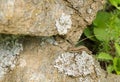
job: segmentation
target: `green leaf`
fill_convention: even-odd
[[[111,15],[110,13],[104,12],[98,12],[98,13],[95,20],[93,22],[94,26],[94,30],[93,30],[96,37],[99,41],[109,41],[109,38],[112,36],[108,34],[109,32],[108,26],[110,21]]]
[[[120,55],[120,45],[117,43],[115,43],[115,48],[118,55],[119,57]]]
[[[118,39],[119,35],[120,37],[120,18],[119,20],[118,16],[115,15],[110,13],[104,12],[99,12],[96,18],[93,23],[94,25],[94,30],[93,28],[94,34],[99,41],[106,41],[107,42],[111,40],[115,40]]]
[[[120,5],[120,0],[109,0],[112,5],[116,7],[116,8],[120,10],[119,3]]]
[[[120,58],[116,57],[113,59],[113,64],[115,72],[119,75],[120,75]]]
[[[106,27],[96,27],[98,28],[94,28],[94,33],[96,37],[99,41],[103,41],[108,42],[110,39],[111,35],[108,34],[107,31]]]
[[[100,28],[105,27],[107,26],[105,25],[109,22],[111,15],[110,13],[104,12],[100,11],[102,12],[98,12],[96,18],[93,22],[94,25],[97,26],[102,27]]]
[[[109,35],[113,35],[111,37],[111,40],[117,40],[119,38],[120,34],[120,19],[118,17],[120,12],[116,11],[118,12],[115,12],[111,18],[109,26],[109,28],[108,28],[110,32]]]
[[[97,58],[100,60],[106,61],[111,60],[113,60],[112,56],[109,54],[102,52],[98,54]]]
[[[108,67],[107,65],[107,72],[109,73],[113,73],[111,72],[115,70],[114,69],[113,65],[109,65]]]
[[[93,28],[87,27],[84,31],[84,35],[88,38],[93,41],[96,41],[96,39],[93,32]]]

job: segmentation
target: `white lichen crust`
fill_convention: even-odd
[[[9,39],[12,37],[7,36],[7,37],[3,39],[3,37],[2,39],[0,35],[0,78],[4,77],[5,74],[12,70],[13,70],[16,65],[17,61],[17,58],[21,50],[23,50],[22,44],[20,43],[16,40]]]
[[[69,29],[70,29],[72,24],[71,17],[71,16],[64,13],[63,12],[61,16],[57,21],[56,19],[56,24],[55,24],[58,32],[60,35],[64,35],[67,34],[68,30]]]
[[[77,53],[73,53],[67,52],[63,53],[60,55],[58,57],[55,61],[55,63],[54,67],[58,69],[58,71],[63,73],[69,76],[78,77],[79,77],[80,81],[81,82],[88,82],[88,79],[86,78],[90,78],[89,81],[91,82],[92,80],[93,78],[94,80],[101,74],[96,73],[98,72],[98,67],[96,70],[96,66],[97,67],[95,63],[95,59],[90,55],[88,54],[84,51],[82,51],[82,54]],[[90,80],[91,78],[91,81]]]

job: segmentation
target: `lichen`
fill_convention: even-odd
[[[58,57],[55,61],[55,63],[54,67],[58,69],[58,71],[63,73],[69,76],[78,77],[80,77],[78,78],[85,81],[79,81],[82,82],[86,82],[87,78],[95,79],[99,76],[95,73],[97,72],[96,67],[97,67],[95,61],[95,60],[92,56],[88,54],[84,51],[82,51],[82,54],[78,53],[73,53],[67,52],[63,53],[60,55]],[[84,79],[81,79],[82,78]]]
[[[67,34],[68,30],[69,29],[70,29],[72,24],[71,17],[71,16],[64,13],[63,12],[61,16],[57,21],[56,19],[56,24],[55,24],[58,32],[60,35],[64,35]]]
[[[13,39],[13,37],[8,36],[4,36],[0,35],[0,79],[2,76],[3,78],[5,74],[12,70],[13,70],[16,65],[18,56],[21,50],[23,50],[22,44],[18,42],[18,40],[17,39]]]
[[[41,47],[42,46],[46,44],[47,46],[46,42],[47,43],[54,45],[58,45],[58,44],[54,37],[52,36],[46,36],[42,37],[39,37]]]

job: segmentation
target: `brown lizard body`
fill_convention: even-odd
[[[92,54],[92,53],[87,47],[83,46],[78,46],[80,47],[70,47],[66,50],[69,52],[78,53],[82,53],[82,51],[86,51],[88,54]]]

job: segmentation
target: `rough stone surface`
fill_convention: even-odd
[[[72,44],[76,43],[83,31],[83,29],[87,26],[85,25],[90,25],[95,17],[97,11],[101,9],[104,3],[104,0],[0,0],[0,33],[11,34],[20,34],[36,36],[41,36],[39,37],[29,37],[27,36],[21,39],[16,39],[16,36],[12,36],[8,37],[4,36],[0,36],[3,39],[0,39],[0,82],[107,82],[119,82],[119,76],[108,74],[100,68],[99,64],[92,55],[88,55],[90,54],[85,51],[82,51],[82,53],[76,52],[71,52],[67,51],[68,49],[71,45]],[[19,52],[23,50],[21,53]]]
[[[67,35],[67,38],[71,39],[74,42],[78,40],[83,30],[84,27],[85,29],[85,26],[91,24],[92,21],[95,17],[97,11],[100,10],[103,5],[104,2],[101,0],[0,0],[0,33],[13,34],[21,34],[37,36],[50,36],[59,34],[60,35]]]
[[[73,53],[67,52],[63,53],[59,56],[58,57],[55,61],[55,63],[54,67],[58,69],[58,71],[63,73],[69,76],[76,77],[78,77],[80,81],[81,82],[89,82],[98,81],[98,77],[99,77],[99,79],[102,74],[101,71],[102,73],[101,69],[97,67],[98,65],[99,64],[95,63],[95,59],[91,56],[93,55],[90,55],[84,51],[83,50],[81,54],[79,53]]]
[[[0,35],[0,79],[6,75],[4,74],[6,74],[15,68],[15,67],[17,63],[17,61],[21,50],[22,52],[23,49],[22,44],[18,42],[17,38],[16,40],[9,36],[5,36],[5,37],[2,35]]]
[[[81,70],[81,73],[77,74],[75,73],[72,75],[67,74],[67,75],[63,73],[58,72],[58,71],[55,67],[55,62],[61,53],[65,53],[64,49],[61,47],[65,47],[64,46],[58,46],[60,45],[58,41],[58,45],[53,45],[56,44],[56,43],[54,38],[47,37],[43,37],[39,38],[40,37],[32,39],[33,38],[27,38],[27,39],[23,41],[24,49],[22,53],[20,55],[18,59],[16,69],[13,70],[7,74],[6,75],[1,82],[80,82],[80,79],[83,79],[78,76],[81,76],[83,73],[84,77],[83,80],[87,75],[88,79],[90,75],[94,75],[94,70],[95,69],[91,68],[92,72],[91,70],[90,72],[88,68],[85,69],[89,71],[88,73],[85,73],[85,70]],[[76,54],[76,62],[74,61],[71,63],[75,64],[78,63],[79,65],[75,66],[77,67],[76,69],[82,66],[82,67],[86,66],[87,68],[87,65],[82,65],[82,63],[80,64],[80,60],[79,59],[80,57],[86,60],[84,61],[83,62],[84,64],[85,62],[85,61],[90,58],[90,59],[93,57],[91,56],[86,54],[86,57],[81,57],[85,55],[85,52],[83,52],[84,54],[80,56],[79,55],[81,54]],[[88,64],[92,67],[92,66],[94,62],[93,61],[95,60],[91,60],[87,62],[89,63]],[[68,51],[68,56],[73,56],[71,52],[71,55]],[[65,58],[69,61],[68,62],[72,60]],[[76,72],[76,70],[74,69],[72,70]],[[89,62],[93,62],[91,64]],[[68,67],[70,66],[72,65],[68,65]],[[63,63],[65,64],[64,61]],[[29,40],[29,44],[28,42]],[[62,43],[60,44],[62,45]],[[73,75],[75,74],[75,76]],[[96,78],[95,76],[94,78]],[[9,58],[9,55],[8,56]],[[101,71],[101,68],[100,69]]]
[[[31,37],[25,37],[25,39],[23,42],[23,50],[22,52],[17,59],[17,64],[15,68],[11,71],[6,73],[5,76],[0,79],[0,82],[119,82],[120,80],[120,76],[108,74],[108,75],[101,69],[97,61],[94,62],[92,61],[94,61],[94,57],[91,56],[93,55],[89,55],[85,53],[84,55],[81,55],[77,53],[75,58],[77,59],[77,61],[73,61],[75,59],[71,56],[75,55],[72,53],[63,51],[66,49],[66,45],[70,45],[65,42],[64,41],[59,43],[60,42],[55,42],[57,41],[52,37]],[[76,71],[77,70],[80,68],[76,67],[77,68],[75,71],[75,68],[70,70],[69,72],[73,71],[69,75],[68,71],[63,70],[63,72],[61,72],[54,66],[58,66],[62,63],[57,63],[57,65],[55,61],[59,60],[59,56],[61,60],[64,60],[63,65],[63,67],[66,63],[67,65],[67,66],[64,67],[68,67],[67,69],[69,70],[69,66],[70,67],[72,67],[72,64],[76,64],[75,66],[83,67],[83,69],[85,65],[85,70],[82,70],[81,68],[80,72],[76,73]],[[86,64],[87,64],[91,67],[95,67],[94,68],[89,69],[92,70],[90,72],[88,67]],[[82,63],[86,63],[82,65],[82,64],[79,62],[83,60],[85,59]],[[65,54],[69,55],[64,58],[63,58]],[[79,60],[79,58],[84,58],[81,60]],[[90,59],[92,59],[87,61],[86,61],[86,59]],[[62,58],[61,55],[61,54],[64,54]],[[69,65],[67,62],[69,63],[69,61],[71,61]],[[90,64],[89,62],[93,62],[93,63]],[[9,55],[6,56],[9,57]],[[8,59],[3,59],[6,60]],[[57,45],[55,44],[57,43]],[[77,63],[78,61],[78,65]],[[80,73],[81,71],[81,75]],[[85,71],[86,70],[88,71]]]

